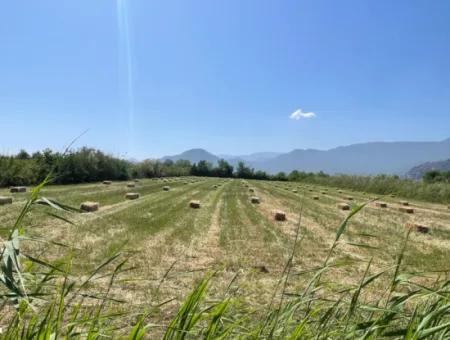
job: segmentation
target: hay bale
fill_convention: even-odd
[[[127,186],[129,188],[134,188],[135,187],[135,183],[128,183]]]
[[[106,180],[102,182],[104,185],[111,185],[112,181]]]
[[[286,216],[285,212],[278,210],[274,212],[274,219],[277,221],[284,221],[286,220]]]
[[[406,225],[406,229],[407,228],[420,233],[429,233],[430,229],[429,227],[421,224],[415,223],[407,223]]]
[[[338,206],[339,209],[342,210],[350,210],[350,206],[346,203],[339,203]]]
[[[380,208],[387,208],[387,204],[384,202],[376,202],[375,205]]]
[[[325,195],[327,193],[324,191],[322,191],[322,194]]]
[[[3,205],[12,204],[12,197],[10,197],[0,196],[0,205]]]
[[[291,191],[294,193],[298,193],[298,190],[295,189]]]
[[[319,200],[319,196],[313,196],[313,200]]]
[[[125,198],[131,200],[138,199],[140,195],[138,194],[140,193],[126,193]]]
[[[253,188],[249,188],[249,192],[254,193],[255,190]]]
[[[163,186],[163,190],[165,191],[169,191],[170,190],[170,186]]]
[[[200,202],[201,201],[195,200],[191,200],[189,204],[190,207],[194,209],[199,209],[201,205]]]
[[[26,192],[26,187],[22,186],[12,186],[14,187],[10,187],[10,192],[13,193],[19,193]]]
[[[259,204],[260,202],[260,198],[256,196],[252,196],[250,199],[251,203],[255,204]]]
[[[80,210],[84,212],[93,212],[98,210],[99,208],[99,203],[97,202],[93,202],[87,201],[89,202],[83,202],[80,207]]]
[[[351,201],[353,201],[353,197],[349,196],[348,197],[347,195],[346,200]]]
[[[257,266],[253,266],[253,270],[254,269],[262,273],[269,273],[269,271],[265,265],[255,265]]]
[[[313,189],[309,189],[309,192],[313,192]]]
[[[218,185],[213,185],[212,187],[213,189],[217,189],[218,187]]]
[[[400,201],[400,204],[404,206],[409,206],[409,202],[407,201]]]
[[[414,209],[413,208],[405,207],[400,207],[399,210],[400,212],[409,213],[407,214],[412,214],[414,213]]]

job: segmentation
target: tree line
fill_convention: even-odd
[[[133,162],[109,155],[97,149],[85,147],[66,153],[55,152],[49,149],[30,154],[24,150],[14,155],[0,155],[0,186],[31,185],[41,182],[51,170],[54,174],[53,184],[70,184],[94,182],[105,180],[125,180],[135,178],[143,178],[185,176],[228,177],[233,177],[249,179],[272,179],[287,180],[286,175],[282,173],[272,176],[262,171],[256,171],[241,162],[235,168],[223,159],[214,165],[206,161],[202,161],[193,164],[187,160],[174,161],[170,160],[146,160],[139,162]]]
[[[204,161],[192,164],[189,160],[145,160],[141,162],[131,162],[105,153],[93,148],[84,147],[77,150],[65,153],[54,152],[48,149],[30,154],[23,150],[15,155],[0,155],[0,186],[25,185],[37,184],[45,178],[51,170],[54,174],[54,184],[70,184],[94,182],[105,180],[125,180],[135,178],[144,178],[186,176],[195,176],[252,179],[303,182],[369,192],[381,195],[394,193],[406,197],[416,198],[439,202],[450,203],[450,171],[432,171],[424,175],[423,181],[419,181],[402,179],[397,176],[381,175],[376,176],[330,175],[323,172],[309,173],[295,170],[287,174],[283,172],[273,175],[252,168],[240,161],[235,167],[223,159],[214,164]]]

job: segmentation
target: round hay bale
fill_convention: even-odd
[[[252,196],[250,200],[251,202],[251,203],[255,204],[259,204],[260,202],[260,198],[256,196]]]
[[[134,188],[135,187],[135,183],[128,183],[127,186],[129,188]]]
[[[253,193],[255,190],[253,188],[249,188],[249,192]]]
[[[199,209],[201,206],[200,201],[196,200],[192,200],[189,202],[189,206],[194,209]]]
[[[139,193],[126,193],[125,198],[131,200],[138,199],[140,197]]]
[[[319,200],[319,196],[313,196],[313,200]]]
[[[338,206],[339,209],[342,210],[350,210],[350,208],[349,204],[345,203],[339,203]]]
[[[107,185],[111,185],[112,181],[106,180],[102,182],[102,184]]]
[[[83,212],[93,212],[98,210],[99,208],[99,204],[98,202],[94,202],[86,201],[88,202],[83,202],[80,207],[80,210]]]
[[[406,225],[406,229],[407,228],[420,233],[429,233],[430,229],[429,227],[421,224],[415,223],[407,223]]]
[[[376,202],[375,205],[380,208],[387,208],[387,204],[384,202]]]
[[[10,197],[0,196],[0,205],[3,205],[12,204],[13,200],[12,201],[12,197]]]
[[[164,186],[163,189],[165,191],[169,191],[170,190],[170,186]]]
[[[400,204],[404,206],[409,206],[409,202],[407,201],[400,201]]]
[[[278,210],[274,212],[274,219],[277,221],[284,221],[286,220],[286,216],[285,212]]]
[[[13,193],[19,193],[26,192],[27,188],[23,186],[12,186],[14,187],[10,187],[10,192]]]
[[[409,213],[407,214],[412,214],[414,213],[414,209],[413,208],[405,207],[400,207],[399,210],[400,212]]]

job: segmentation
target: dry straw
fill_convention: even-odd
[[[126,193],[125,198],[131,200],[138,199],[140,195],[138,194],[140,193]]]
[[[278,210],[274,212],[274,219],[277,221],[284,221],[286,220],[286,216],[285,212]]]
[[[407,228],[420,233],[429,233],[430,229],[429,227],[421,224],[415,223],[407,223],[406,225],[406,229]]]
[[[12,197],[10,197],[0,196],[0,205],[3,205],[12,204]]]
[[[199,209],[201,206],[200,201],[196,200],[191,200],[189,204],[190,207],[194,209]]]
[[[414,209],[413,208],[405,207],[400,207],[399,210],[400,212],[409,213],[407,214],[412,214],[414,213]]]
[[[251,203],[255,204],[259,204],[260,202],[260,198],[256,196],[252,196],[250,200],[251,200]]]
[[[26,187],[22,186],[13,186],[15,187],[11,187],[10,190],[11,193],[17,193],[26,192]]]
[[[93,212],[98,210],[99,208],[99,203],[97,202],[91,202],[87,201],[89,202],[83,202],[80,207],[80,210],[84,212]]]
[[[339,203],[338,206],[339,209],[342,210],[350,210],[350,206],[346,203]]]

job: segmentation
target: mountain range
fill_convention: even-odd
[[[436,170],[439,171],[450,171],[450,159],[445,160],[433,162],[428,162],[424,163],[412,168],[407,174],[406,176],[409,178],[414,179],[421,179],[424,175],[426,173],[430,171]]]
[[[392,174],[403,176],[414,167],[427,162],[433,162],[445,160],[450,158],[450,138],[442,141],[434,142],[371,142],[338,147],[327,150],[305,149],[296,149],[288,153],[260,152],[248,155],[235,156],[229,155],[215,155],[203,149],[191,149],[177,155],[163,157],[162,160],[169,159],[175,161],[181,159],[188,160],[194,163],[204,160],[215,164],[221,157],[235,166],[239,161],[243,161],[249,166],[257,170],[262,170],[273,174],[281,171],[288,172],[295,170],[311,172],[323,171],[330,174],[342,173],[363,175]]]

